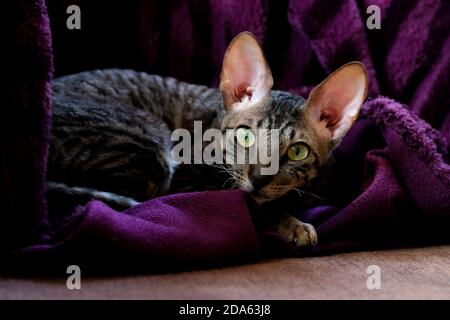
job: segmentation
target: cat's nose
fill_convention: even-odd
[[[256,172],[260,170],[257,170],[251,166],[249,169],[249,179],[254,189],[254,190],[258,190],[269,184],[273,177],[272,175],[261,175],[260,172]]]

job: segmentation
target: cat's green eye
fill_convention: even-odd
[[[295,143],[288,148],[287,153],[289,159],[294,161],[298,161],[306,159],[309,153],[309,148],[306,144],[300,143]]]
[[[249,128],[239,127],[236,131],[236,137],[237,141],[242,147],[247,148],[251,147],[255,142],[255,136],[253,132]]]

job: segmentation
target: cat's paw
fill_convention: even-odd
[[[276,230],[278,234],[281,238],[297,247],[311,247],[317,245],[318,239],[316,231],[314,227],[310,224],[301,222],[301,221],[291,216],[287,216],[280,221],[277,226]]]

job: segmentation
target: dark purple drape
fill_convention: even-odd
[[[46,215],[46,206],[44,190],[50,119],[50,103],[52,66],[51,38],[49,21],[44,1],[11,1],[7,0],[0,14],[2,36],[2,45],[3,57],[1,61],[2,81],[2,109],[0,119],[0,194],[1,209],[0,238],[0,248],[16,248],[41,238]]]

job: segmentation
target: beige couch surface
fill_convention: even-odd
[[[80,290],[67,290],[65,278],[52,279],[40,278],[22,278],[0,277],[0,298],[5,299],[181,299],[386,299],[450,299],[450,246],[431,247],[348,253],[322,257],[270,260],[244,265],[217,269],[165,274],[158,274],[97,278],[82,278]],[[366,269],[373,264],[380,268],[381,276],[380,289],[368,290],[367,285],[368,274]]]

